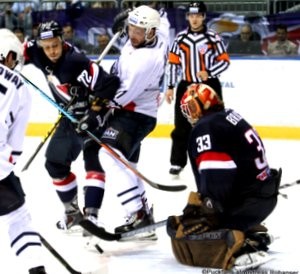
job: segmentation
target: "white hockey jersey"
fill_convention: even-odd
[[[169,29],[170,25],[165,13],[161,20],[160,26],[157,30],[157,41],[155,44],[139,48],[133,48],[129,39],[122,49],[120,57],[116,64],[117,74],[121,80],[121,85],[116,94],[114,101],[125,109],[147,115],[156,118],[157,114],[161,80],[164,75],[167,58],[169,43]]]
[[[31,97],[30,92],[18,74],[0,63],[0,181],[6,177],[12,172],[18,157],[21,155],[25,133],[30,113],[31,105]]]

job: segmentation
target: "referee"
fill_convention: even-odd
[[[191,125],[182,114],[180,107],[180,100],[188,85],[195,83],[204,83],[212,87],[222,99],[222,88],[218,76],[230,66],[229,57],[221,37],[215,31],[208,29],[205,23],[207,9],[205,4],[201,1],[190,3],[188,8],[187,17],[189,24],[188,28],[178,33],[171,47],[169,55],[168,76],[168,88],[166,92],[166,102],[171,103],[174,98],[174,89],[180,76],[180,80],[177,86],[176,91],[174,123],[174,128],[171,134],[172,141],[170,162],[171,166],[169,173],[173,175],[179,175],[187,163],[187,147],[189,134],[191,130]]]

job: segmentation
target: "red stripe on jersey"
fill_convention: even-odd
[[[211,162],[226,162],[233,161],[230,155],[226,153],[222,152],[207,151],[208,152],[201,153],[196,159],[196,163],[198,168],[200,166],[198,165],[202,162],[210,161]]]

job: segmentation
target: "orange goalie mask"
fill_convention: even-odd
[[[213,110],[216,106],[220,106],[215,110],[219,110],[225,108],[222,101],[217,94],[212,88],[207,85],[199,83],[201,84],[193,84],[189,85],[186,91],[182,97],[180,104],[181,110],[183,114],[193,126],[204,114],[206,114],[209,110]]]

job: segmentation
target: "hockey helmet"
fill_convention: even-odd
[[[58,22],[52,20],[44,23],[41,23],[38,28],[38,39],[41,40],[47,39],[55,37],[62,37],[63,33],[63,30],[61,26]]]
[[[3,29],[0,29],[0,41],[1,39],[0,48],[0,61],[3,62],[7,57],[9,53],[13,53],[14,54],[14,58],[18,63],[22,63],[23,61],[23,48],[22,44],[15,34],[10,30],[5,28],[1,28]]]
[[[192,125],[196,123],[201,117],[209,111],[218,110],[224,109],[224,105],[222,101],[217,94],[210,86],[200,83],[198,84],[192,84],[188,86],[186,91],[182,97],[180,104],[181,110],[183,114]]]
[[[145,5],[141,5],[133,10],[134,11],[129,12],[128,21],[129,24],[146,29],[146,33],[148,33],[152,28],[156,28],[159,27],[160,23],[160,16],[158,12],[158,11]]]
[[[205,2],[199,1],[197,2],[191,2],[188,7],[188,11],[187,14],[194,14],[201,13],[205,14],[207,12],[207,8],[205,4],[203,3]]]

